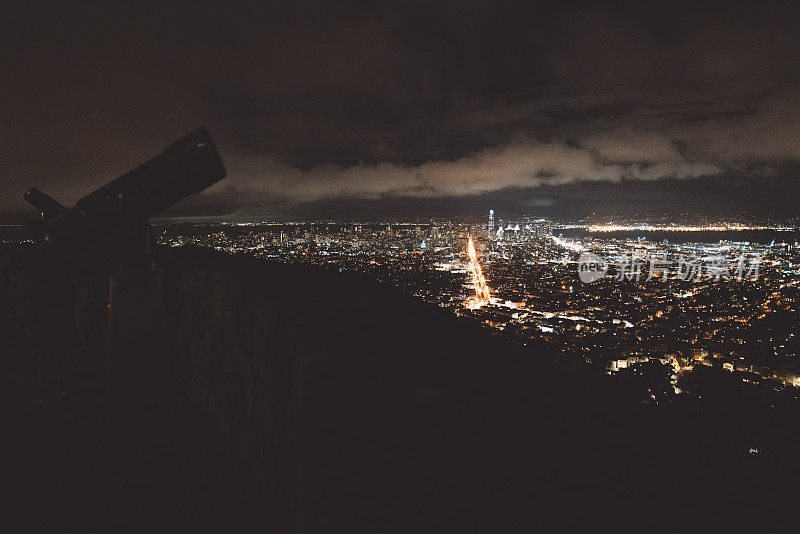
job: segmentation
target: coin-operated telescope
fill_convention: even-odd
[[[226,173],[223,163],[210,136],[205,128],[200,128],[171,144],[159,155],[77,201],[73,208],[69,209],[34,187],[27,191],[24,198],[42,212],[41,220],[33,221],[31,227],[32,238],[67,262],[68,268],[78,271],[107,272],[140,268],[145,265],[149,256],[149,234],[147,228],[148,219],[191,194],[198,193],[224,178]]]
[[[226,171],[214,143],[205,128],[200,128],[166,147],[162,153],[77,201],[74,207],[68,208],[35,188],[28,190],[23,197],[41,212],[41,218],[31,223],[31,233],[41,252],[39,285],[45,293],[50,280],[69,275],[76,281],[82,283],[97,297],[89,300],[108,302],[104,306],[107,320],[90,328],[84,337],[96,339],[106,337],[107,357],[118,359],[146,341],[151,345],[136,350],[156,353],[155,335],[140,336],[142,325],[150,325],[145,330],[152,333],[164,325],[152,324],[160,308],[160,272],[151,259],[151,237],[148,225],[148,219],[191,194],[198,193],[225,177]],[[76,302],[77,307],[87,303]]]
[[[110,478],[115,494],[135,492],[130,502],[143,502],[160,480],[158,460],[170,444],[172,388],[170,367],[176,336],[171,335],[162,299],[165,271],[152,261],[148,219],[188,196],[200,192],[224,178],[227,171],[206,129],[200,128],[166,147],[162,153],[77,201],[74,207],[67,208],[34,187],[25,193],[25,199],[41,211],[41,217],[31,224],[32,237],[40,245],[41,259],[35,284],[41,291],[45,311],[56,280],[67,279],[66,285],[72,284],[74,304],[84,345],[89,377],[106,391],[105,398],[113,415],[109,423],[109,443],[115,469]],[[39,318],[42,334],[56,337],[41,357],[55,361],[54,368],[60,368],[68,353],[58,332],[69,330],[62,320],[43,311]]]

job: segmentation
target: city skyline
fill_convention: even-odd
[[[301,264],[372,278],[493,330],[521,345],[546,343],[561,353],[560,365],[575,363],[639,386],[642,403],[669,404],[688,398],[697,403],[709,386],[692,383],[700,375],[711,384],[728,380],[775,394],[796,397],[800,381],[794,325],[799,318],[797,276],[800,263],[800,231],[797,227],[699,226],[619,226],[557,225],[546,219],[508,219],[501,225],[497,210],[490,209],[475,223],[444,220],[400,223],[165,224],[154,227],[159,244],[170,247],[199,246],[230,254],[251,256],[269,263]],[[586,254],[606,263],[600,275],[586,279],[580,270]]]

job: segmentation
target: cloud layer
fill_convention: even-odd
[[[387,196],[406,197],[424,197],[478,195],[508,188],[529,188],[544,185],[555,186],[575,182],[637,180],[656,180],[662,178],[692,178],[722,173],[722,169],[710,163],[686,160],[667,139],[657,135],[627,131],[588,137],[578,147],[561,142],[544,143],[533,140],[516,140],[498,147],[486,148],[453,161],[433,160],[417,165],[406,165],[389,162],[370,164],[364,163],[346,167],[330,164],[320,165],[303,170],[272,157],[256,154],[237,155],[232,159],[231,178],[208,192],[212,194],[223,194],[227,191],[246,194],[265,195],[269,198],[284,201],[314,201],[330,198],[353,198],[374,199]]]
[[[160,151],[167,143],[204,123],[211,131],[229,168],[229,179],[194,203],[218,203],[234,210],[252,203],[307,203],[339,199],[424,199],[478,196],[500,191],[575,184],[622,183],[732,176],[754,182],[786,173],[800,157],[800,8],[781,2],[674,2],[659,7],[629,1],[600,7],[583,1],[551,5],[512,1],[502,4],[474,1],[381,3],[300,1],[276,6],[263,3],[206,3],[200,0],[185,5],[139,4],[115,11],[90,5],[58,9],[21,3],[7,11],[8,30],[0,33],[4,82],[0,88],[0,187],[0,212],[22,209],[21,195],[29,185],[38,185],[67,204]]]

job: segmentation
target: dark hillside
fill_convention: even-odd
[[[5,403],[11,410],[19,484],[51,488],[36,507],[59,512],[36,519],[47,527],[66,520],[78,526],[110,523],[152,530],[164,525],[214,531],[234,522],[238,531],[255,522],[281,532],[509,532],[597,530],[695,530],[741,524],[738,513],[745,510],[763,522],[767,510],[787,510],[798,468],[748,451],[745,433],[721,428],[695,409],[643,407],[617,390],[612,382],[579,369],[554,365],[555,354],[549,346],[519,347],[477,325],[361,277],[292,265],[277,265],[195,249],[160,250],[169,363],[152,371],[171,373],[170,447],[162,477],[146,514],[132,508],[124,487],[111,493],[102,486],[106,449],[101,445],[109,410],[102,392],[81,385],[63,402],[30,407],[30,383],[14,355],[4,354]],[[27,302],[22,288],[2,306],[7,317]],[[25,348],[25,334],[5,328],[2,334]],[[25,268],[6,266],[24,279]],[[80,483],[82,491],[71,491],[71,482]],[[78,297],[77,316],[85,313]]]

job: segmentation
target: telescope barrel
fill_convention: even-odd
[[[163,153],[109,183],[78,201],[75,207],[81,210],[101,213],[118,212],[122,203],[131,209],[133,203],[140,216],[150,218],[189,195],[198,193],[224,178],[226,173],[223,163],[209,134],[205,128],[200,128],[168,146]]]
[[[42,214],[44,220],[50,220],[58,217],[67,211],[67,208],[48,195],[42,192],[33,186],[24,195],[24,199],[38,209]]]

